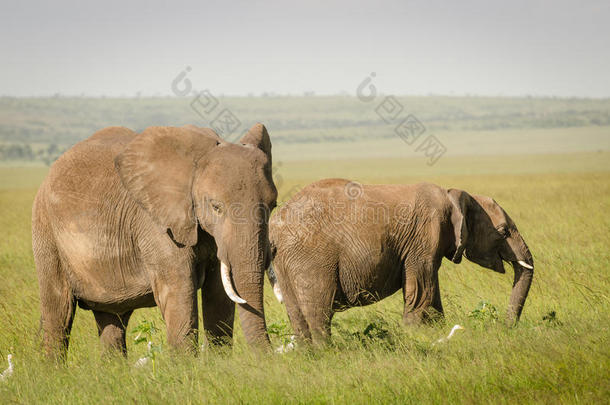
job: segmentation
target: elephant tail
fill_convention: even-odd
[[[275,257],[277,250],[276,246],[271,242],[271,260],[269,265],[267,271],[268,278],[273,288],[274,294],[279,302],[283,303],[284,299],[273,267],[272,261]]]

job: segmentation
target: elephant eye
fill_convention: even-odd
[[[508,238],[510,236],[510,232],[507,226],[506,225],[502,225],[497,228],[498,233],[502,236],[503,240],[504,239]]]
[[[221,214],[223,209],[223,205],[220,201],[214,200],[210,200],[210,204],[215,213],[220,214]]]

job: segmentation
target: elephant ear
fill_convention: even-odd
[[[257,123],[241,138],[240,143],[247,145],[252,145],[258,148],[264,152],[267,156],[269,160],[269,164],[271,164],[271,143],[270,138],[268,132],[266,128],[263,124]]]
[[[466,247],[466,243],[468,238],[467,213],[469,205],[470,195],[463,190],[453,189],[448,189],[448,197],[452,204],[451,215],[451,221],[453,226],[455,241],[455,251],[451,260],[455,263],[460,263],[462,258],[463,253]]]
[[[162,127],[150,127],[135,137],[115,159],[115,167],[124,186],[130,195],[151,217],[159,225],[164,228],[177,244],[191,247],[197,243],[197,223],[193,208],[192,187],[195,170],[203,156],[213,149],[219,143],[212,130],[204,129]]]

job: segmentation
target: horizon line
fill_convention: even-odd
[[[482,94],[468,93],[458,94],[454,93],[400,94],[392,94],[380,92],[379,96],[410,97],[419,97],[423,98],[430,97],[461,98],[489,98],[512,99],[568,99],[595,100],[600,101],[605,100],[609,100],[610,96],[593,96],[534,94],[521,94],[517,95],[497,94]],[[123,94],[119,95],[89,94],[63,94],[57,91],[57,93],[45,95],[16,95],[4,94],[0,95],[1,99],[13,98],[14,99],[57,99],[62,98],[69,99],[73,98],[84,99],[122,99],[127,100],[150,99],[189,99],[195,96],[196,94],[188,96],[178,96],[169,93],[165,94],[160,93],[127,95]],[[291,93],[287,93],[265,92],[257,94],[253,93],[243,94],[231,94],[219,93],[215,97],[224,98],[251,98],[255,99],[274,98],[319,98],[338,97],[357,98],[357,94],[351,94],[346,92],[330,93],[317,93],[313,92]]]

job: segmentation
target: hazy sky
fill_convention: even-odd
[[[546,95],[610,97],[610,1],[366,1],[167,1],[2,1],[0,5],[0,94],[23,96],[61,94],[108,95],[171,94],[171,82],[187,65],[193,69],[187,76],[196,90],[210,89],[214,94],[241,95],[266,92],[301,94],[306,91],[325,94],[343,91],[354,94],[357,86],[371,71],[376,73],[375,84],[379,91],[390,94],[413,94]]]

